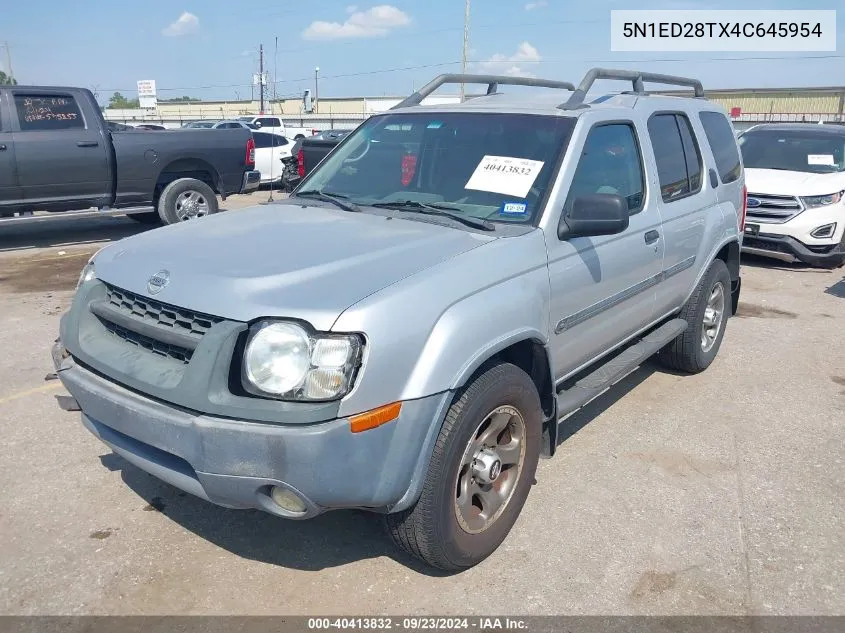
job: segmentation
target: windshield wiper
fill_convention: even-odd
[[[311,198],[332,203],[343,210],[353,212],[359,212],[362,210],[355,203],[343,201],[344,199],[349,197],[342,194],[331,194],[315,189],[296,193],[294,197],[300,197]]]
[[[479,218],[452,213],[452,211],[460,211],[455,207],[433,203],[423,203],[416,201],[406,200],[404,201],[380,202],[367,205],[372,207],[394,209],[423,214],[447,217],[471,227],[481,229],[487,231],[495,231],[495,226],[492,222]]]

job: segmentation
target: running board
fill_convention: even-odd
[[[650,357],[685,331],[688,325],[687,321],[682,319],[673,319],[631,344],[623,351],[578,381],[570,388],[560,391],[557,396],[557,417],[558,421],[583,407],[628,375]]]

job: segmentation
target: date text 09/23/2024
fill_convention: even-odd
[[[503,630],[527,630],[527,623],[524,619],[504,617],[404,617],[400,618],[386,617],[340,617],[334,618],[324,617],[308,618],[307,625],[308,630],[395,630],[400,631],[433,630],[445,631],[458,630],[475,630],[480,631]]]

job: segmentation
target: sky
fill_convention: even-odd
[[[463,42],[464,6],[463,0],[300,0],[256,0],[240,3],[229,0],[147,0],[142,3],[119,0],[85,0],[77,4],[61,0],[39,0],[37,11],[27,2],[8,2],[0,15],[0,69],[8,71],[2,42],[9,43],[15,77],[23,84],[70,85],[92,88],[103,103],[116,91],[135,99],[137,80],[156,80],[159,98],[187,96],[208,99],[248,99],[253,95],[252,74],[258,70],[258,45],[264,44],[265,64],[277,96],[301,96],[304,89],[314,90],[315,67],[319,67],[319,93],[321,97],[405,95],[442,72],[460,72]],[[600,66],[696,76],[709,88],[831,86],[845,84],[845,53],[638,53],[610,51],[610,10],[615,9],[833,9],[843,5],[836,0],[746,0],[742,3],[717,0],[590,0],[472,0],[469,35],[469,71],[528,75],[578,82],[589,67]],[[837,33],[840,52],[845,46],[844,11],[839,12]]]

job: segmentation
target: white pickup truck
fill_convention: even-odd
[[[318,133],[319,130],[310,128],[298,127],[287,127],[283,121],[277,116],[260,115],[256,116],[248,115],[238,117],[237,120],[258,125],[260,131],[284,136],[295,141]]]

